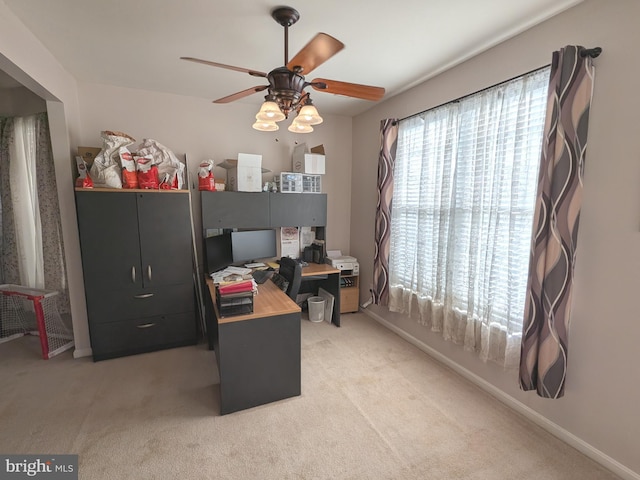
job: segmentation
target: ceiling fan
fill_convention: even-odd
[[[312,71],[344,48],[344,44],[328,34],[319,33],[310,41],[289,61],[288,56],[288,28],[296,23],[301,18],[297,10],[284,6],[271,10],[271,17],[284,28],[284,66],[278,67],[267,73],[260,71],[233,66],[191,57],[180,57],[181,59],[216,67],[228,69],[267,79],[269,85],[260,85],[214,100],[213,103],[228,103],[261,91],[269,90],[260,112],[256,115],[257,121],[253,128],[260,130],[278,130],[276,122],[287,118],[292,111],[298,112],[298,116],[294,120],[295,128],[289,130],[302,132],[311,131],[310,126],[322,121],[311,101],[309,93],[304,90],[309,86],[317,91],[374,101],[381,99],[385,92],[384,88],[337,81],[317,77],[310,82],[304,78]]]

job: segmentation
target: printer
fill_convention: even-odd
[[[355,275],[359,275],[359,264],[356,258],[351,256],[338,255],[336,256],[326,256],[326,263],[341,271],[341,273]]]

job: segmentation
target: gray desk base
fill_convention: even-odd
[[[301,337],[300,312],[234,322],[217,324],[217,335],[214,344],[220,375],[220,411],[222,415],[291,397],[301,395]]]

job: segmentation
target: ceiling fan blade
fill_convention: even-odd
[[[323,92],[335,94],[373,101],[379,100],[384,96],[385,88],[358,84],[337,81],[319,78],[313,80],[310,84],[315,90]]]
[[[267,77],[267,73],[262,72],[255,70],[247,69],[219,63],[200,59],[191,57],[180,57],[180,59],[194,62],[199,63],[210,66],[218,67],[232,70],[244,73],[248,73],[250,75],[260,77]]]
[[[344,44],[333,37],[324,33],[318,33],[310,42],[305,45],[286,66],[289,70],[296,71],[301,67],[300,74],[306,75],[344,48]]]
[[[213,103],[223,104],[225,103],[229,103],[236,100],[243,98],[250,95],[264,90],[268,88],[268,85],[263,85],[261,86],[257,86],[235,93],[231,95],[214,100]]]

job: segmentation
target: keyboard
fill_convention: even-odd
[[[275,283],[278,288],[279,288],[286,293],[289,283],[283,276],[279,274],[274,272],[272,276],[271,275],[271,280]]]
[[[252,273],[253,280],[254,279],[257,284],[261,284],[265,282],[274,275],[275,272],[272,270],[257,270]]]

